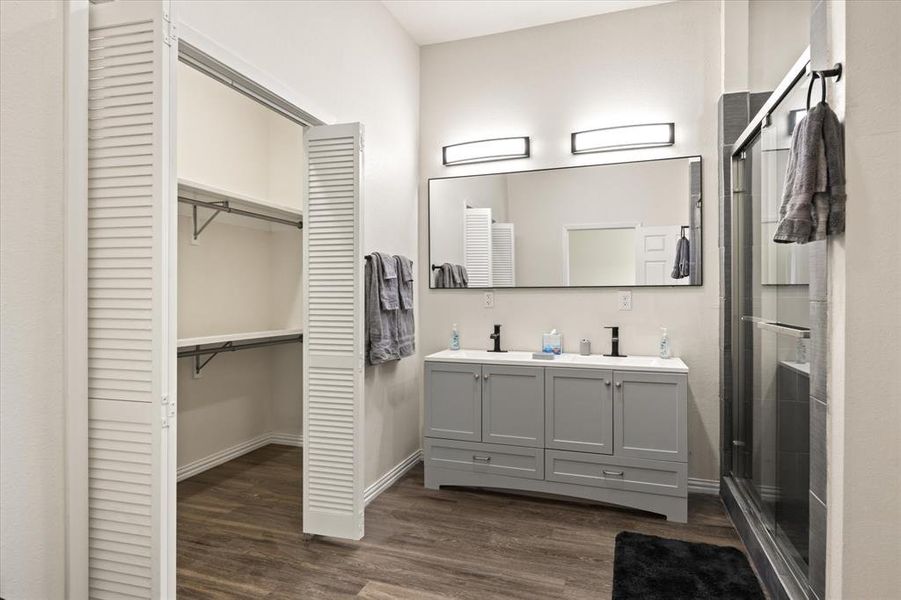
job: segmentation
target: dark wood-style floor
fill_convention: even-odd
[[[180,598],[265,598],[270,600],[327,598],[410,599],[589,599],[608,598],[611,592],[615,535],[624,530],[743,548],[717,497],[692,495],[689,504],[689,525],[681,525],[641,512],[564,501],[462,489],[425,490],[421,464],[369,505],[366,512],[366,535],[359,543],[320,538],[304,542],[301,532],[301,449],[272,444],[185,481],[178,485],[178,593]]]

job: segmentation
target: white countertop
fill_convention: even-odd
[[[534,359],[530,351],[510,351],[503,353],[496,353],[483,350],[470,350],[464,349],[459,351],[445,350],[424,357],[425,362],[445,362],[479,364],[487,363],[523,366],[540,366],[586,368],[603,368],[624,371],[639,371],[669,373],[689,373],[687,365],[679,358],[663,359],[651,356],[632,356],[617,358],[593,354],[589,356],[567,353],[556,356],[552,360]]]

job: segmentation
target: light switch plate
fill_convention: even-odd
[[[619,290],[618,293],[618,311],[632,311],[632,292],[629,290]]]
[[[484,292],[483,299],[483,308],[494,308],[495,303],[494,300],[494,292]]]

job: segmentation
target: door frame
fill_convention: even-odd
[[[65,500],[65,596],[72,600],[87,600],[89,593],[88,415],[87,308],[88,254],[88,197],[87,180],[88,158],[89,20],[91,0],[69,0],[64,15],[64,45],[66,50],[64,68],[64,307],[63,347]],[[174,42],[178,45],[169,71],[172,115],[168,143],[174,147],[176,139],[175,105],[177,62],[183,60],[286,117],[310,126],[334,122],[334,118],[308,99],[288,88],[268,73],[248,63],[210,38],[178,20],[175,2],[170,7],[170,18],[176,24]],[[164,311],[172,316],[166,330],[172,338],[170,357],[174,368],[177,304],[177,228],[177,210],[171,210],[167,261],[173,273]],[[173,434],[167,457],[172,483],[176,482],[176,438]],[[176,153],[170,153],[169,182],[172,190],[177,190]],[[174,544],[176,522],[172,514],[166,535]],[[174,576],[176,555],[173,551],[168,558]],[[303,110],[301,106],[314,107],[314,111]],[[176,203],[177,193],[170,195]]]

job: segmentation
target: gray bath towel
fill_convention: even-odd
[[[397,266],[399,293],[398,292],[400,306],[397,312],[395,336],[398,354],[401,358],[413,355],[415,351],[413,296],[413,275],[412,260],[403,256],[396,255],[394,258]]]
[[[383,268],[381,254],[373,253],[365,264],[365,318],[366,340],[366,354],[368,362],[373,365],[396,360],[401,357],[397,339],[397,328],[398,310],[383,310],[380,295],[381,279],[380,274]],[[393,257],[389,257],[390,262],[396,267],[396,262]]]
[[[372,255],[373,257],[377,256],[379,260],[377,264],[380,266],[378,273],[379,279],[379,294],[382,310],[394,310],[399,307],[398,288],[398,273],[395,258],[387,254],[377,252]]]
[[[779,243],[804,243],[824,239],[828,235],[844,232],[845,196],[844,153],[841,126],[836,115],[824,101],[808,111],[796,127],[793,135],[788,162],[779,223],[772,241]]]
[[[671,279],[680,279],[690,276],[690,242],[686,237],[681,236],[677,242],[674,265],[671,275]]]

